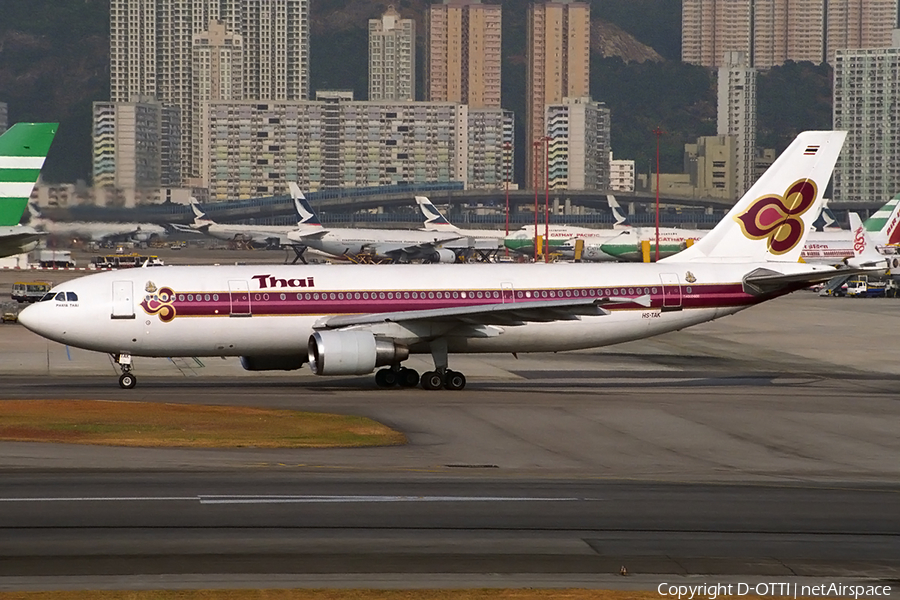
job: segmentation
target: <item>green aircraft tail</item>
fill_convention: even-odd
[[[58,128],[58,123],[17,123],[0,136],[0,226],[10,226],[17,225],[21,219],[47,154]]]

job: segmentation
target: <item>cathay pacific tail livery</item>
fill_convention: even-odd
[[[19,225],[58,127],[58,123],[17,123],[0,136],[0,257],[26,252],[34,248],[44,234],[33,228]]]
[[[462,352],[545,352],[597,347],[657,335],[721,317],[836,275],[835,267],[800,263],[799,254],[844,140],[846,132],[809,132],[801,133],[716,228],[696,244],[677,255],[654,264],[516,264],[333,266],[183,266],[100,273],[61,284],[19,315],[20,322],[35,333],[64,344],[111,354],[122,369],[121,387],[135,386],[132,356],[238,356],[249,370],[293,370],[307,363],[316,375],[361,375],[382,367],[374,378],[381,387],[422,385],[426,389],[463,389],[466,376],[449,368],[448,354]],[[435,368],[420,375],[402,364],[411,353],[431,353]]]

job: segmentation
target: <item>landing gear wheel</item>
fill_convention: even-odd
[[[462,390],[466,384],[466,378],[462,373],[454,371],[447,370],[444,377],[444,387],[449,390]]]
[[[121,388],[126,389],[133,389],[136,385],[136,378],[133,374],[129,373],[123,373],[119,379],[119,384]]]
[[[430,390],[436,390],[443,387],[443,379],[439,373],[434,371],[427,371],[421,375],[421,385],[423,389]]]
[[[407,368],[401,368],[398,373],[398,382],[401,387],[414,387],[418,385],[420,380],[420,377],[417,371]]]
[[[381,369],[376,374],[375,378],[376,384],[380,387],[387,388],[395,386],[398,381],[398,373],[390,369]]]

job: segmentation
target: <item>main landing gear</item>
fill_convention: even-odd
[[[463,390],[466,384],[466,378],[462,373],[450,370],[448,364],[447,340],[442,337],[431,342],[431,350],[435,365],[435,370],[425,372],[421,376],[414,370],[397,365],[377,371],[375,379],[378,386],[386,388],[398,385],[402,387],[414,387],[420,383],[423,389],[430,390],[446,389],[451,390]]]
[[[119,366],[122,372],[121,376],[119,378],[119,386],[124,389],[131,389],[135,387],[137,382],[136,377],[132,372],[133,368],[131,354],[124,354],[113,355],[114,360]]]
[[[377,372],[375,378],[377,386],[386,388],[398,385],[401,387],[414,387],[419,384],[420,378],[418,372],[412,369],[396,366],[382,369]]]

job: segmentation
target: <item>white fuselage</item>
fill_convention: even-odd
[[[276,239],[279,245],[289,245],[293,243],[288,237],[289,232],[296,230],[296,227],[242,225],[226,225],[214,223],[206,226],[192,226],[191,228],[202,232],[211,237],[226,241],[241,239],[261,244]]]
[[[427,244],[439,246],[444,242],[458,239],[459,235],[429,231],[352,228],[326,228],[323,233],[312,230],[296,230],[289,235],[295,243],[301,243],[321,252],[337,257],[352,256],[369,253],[381,257],[386,257],[385,252]]]
[[[330,315],[406,311],[515,302],[526,306],[530,301],[569,298],[636,298],[649,294],[651,307],[630,303],[608,305],[609,315],[508,326],[489,326],[477,335],[467,325],[458,330],[436,329],[433,336],[446,335],[450,352],[540,352],[596,347],[653,336],[727,315],[774,296],[755,297],[743,291],[741,277],[759,267],[773,268],[773,264],[660,264],[652,265],[606,264],[447,265],[317,266],[262,265],[256,266],[167,267],[101,273],[70,281],[54,289],[71,295],[40,302],[22,311],[20,322],[30,329],[60,343],[96,351],[147,356],[215,356],[304,354],[315,323]],[[788,273],[810,268],[798,263],[777,263],[778,271]],[[427,352],[427,344],[410,345],[412,352]],[[428,332],[417,331],[417,340],[428,339]]]
[[[69,238],[75,238],[98,242],[109,239],[118,238],[122,239],[126,238],[137,241],[148,241],[153,238],[164,238],[168,235],[165,227],[150,223],[85,222],[66,222],[41,219],[36,221],[32,218],[32,222],[36,228],[51,235]]]

